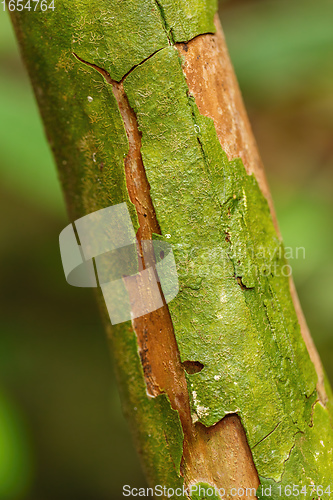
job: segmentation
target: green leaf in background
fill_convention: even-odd
[[[32,476],[32,466],[31,455],[25,431],[14,408],[0,388],[0,498],[8,500],[21,498],[24,494],[30,485]]]
[[[314,1],[310,0],[259,0],[240,4],[237,8],[239,2],[229,2],[230,8],[223,7],[220,12],[221,19],[233,64],[242,89],[246,91],[247,97],[255,100],[257,105],[279,102],[307,93],[320,93],[332,89],[333,67],[333,2],[329,0]]]
[[[64,204],[56,171],[49,146],[46,140],[31,87],[26,74],[23,70],[14,34],[7,13],[0,11],[0,149],[0,179],[1,185],[9,190],[15,191],[48,209],[64,213]]]

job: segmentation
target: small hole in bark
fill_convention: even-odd
[[[184,362],[183,363],[183,367],[184,366],[187,373],[189,374],[193,374],[201,372],[201,371],[204,367],[205,366],[201,363],[197,361],[186,361]]]
[[[160,252],[160,258],[163,259],[165,254],[164,255],[164,251],[162,249]]]
[[[242,277],[236,277],[238,283],[242,289],[243,290],[253,290],[253,287],[251,287],[249,288],[244,285],[242,281]]]

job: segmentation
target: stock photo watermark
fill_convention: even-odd
[[[265,276],[288,277],[292,276],[292,262],[295,260],[304,260],[306,253],[304,247],[285,247],[281,244],[271,249],[262,246],[254,247],[247,247],[243,244],[235,244],[230,247],[224,244],[210,246],[202,244],[192,247],[181,244],[172,245],[174,252],[177,257],[178,266],[177,267],[178,275],[180,279],[185,278],[190,275],[199,278],[230,276],[236,271],[237,276],[251,275],[255,277]]]
[[[284,247],[280,244],[267,248],[262,246],[255,248],[245,244],[231,244],[227,237],[221,244],[210,246],[203,243],[192,246],[180,243],[173,244],[159,240],[137,240],[135,232],[126,203],[121,203],[89,214],[68,225],[59,236],[61,256],[66,279],[69,284],[78,287],[100,287],[102,291],[110,318],[112,324],[118,324],[145,315],[162,307],[176,297],[179,291],[179,283],[189,278],[210,279],[221,278],[236,278],[241,285],[254,283],[256,278],[263,276],[289,277],[292,273],[291,259],[305,259],[305,247]],[[172,242],[172,235],[167,234],[168,239]]]
[[[124,497],[139,497],[193,498],[196,500],[214,500],[233,497],[242,498],[254,498],[258,496],[266,498],[275,498],[284,496],[298,498],[301,494],[305,499],[308,495],[311,499],[315,495],[316,497],[325,498],[331,494],[331,486],[313,485],[300,485],[292,484],[283,486],[279,485],[273,490],[272,485],[266,486],[260,485],[258,489],[251,487],[233,487],[229,489],[221,488],[214,486],[199,484],[191,484],[193,485],[175,488],[159,485],[157,485],[152,488],[136,488],[129,485],[124,485],[122,493]]]
[[[59,238],[62,262],[67,282],[73,286],[82,287],[96,287],[100,285],[112,325],[117,324],[136,318],[163,307],[164,303],[168,303],[177,295],[179,288],[175,261],[172,250],[171,245],[165,242],[148,240],[137,241],[134,229],[127,206],[123,203],[97,211],[74,221],[75,228],[71,223],[62,231]]]

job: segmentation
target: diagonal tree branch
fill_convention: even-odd
[[[100,296],[99,300],[116,362],[117,375],[125,412],[130,423],[149,483],[179,490],[175,497],[207,498],[197,488],[216,488],[215,497],[252,498],[286,498],[285,485],[329,484],[332,471],[331,393],[309,333],[288,271],[267,182],[234,75],[213,1],[139,1],[108,2],[104,0],[71,4],[59,0],[54,12],[12,12],[12,19],[43,118],[46,133],[55,157],[71,220],[113,204],[126,202],[139,239],[170,238],[176,259],[181,292],[168,306],[112,328]]]

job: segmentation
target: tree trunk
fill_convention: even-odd
[[[55,10],[12,12],[12,19],[44,122],[46,133],[57,163],[71,221],[108,206],[126,202],[139,240],[159,238],[172,244],[181,289],[173,302],[151,313],[111,328],[101,295],[99,300],[113,351],[124,411],[128,417],[149,483],[177,490],[173,498],[287,498],[303,488],[312,497],[332,498],[327,489],[332,475],[333,433],[331,415],[332,395],[301,311],[287,265],[264,172],[229,59],[214,1],[128,0],[77,2],[56,1]],[[215,488],[214,495],[202,491],[210,487]],[[311,494],[310,484],[321,486]]]

